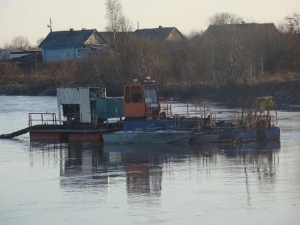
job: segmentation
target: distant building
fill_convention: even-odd
[[[41,54],[41,50],[39,49],[1,49],[0,52],[0,63],[14,63],[18,65],[20,67],[28,69],[38,67],[41,63],[42,59]]]
[[[187,40],[186,39],[185,36],[175,27],[165,27],[159,26],[158,28],[146,29],[139,29],[134,32],[134,35],[138,37],[144,38],[155,39],[161,41],[161,42],[172,41],[178,42]]]
[[[263,24],[255,23],[242,23],[240,24],[234,24],[214,25],[210,25],[206,31],[204,32],[203,37],[208,39],[212,38],[217,39],[224,39],[228,38],[235,37],[242,34],[248,36],[248,37],[260,35],[264,34],[277,35],[279,34],[279,32],[273,23],[261,23]]]
[[[43,40],[39,46],[42,50],[43,62],[53,62],[58,61],[79,59],[83,57],[87,54],[91,52],[95,51],[99,52],[108,50],[105,39],[98,33],[96,29],[89,29],[75,30],[71,29],[67,31],[55,31],[49,33],[47,37]]]
[[[104,31],[100,31],[99,33],[105,40],[108,46],[114,48],[118,42],[123,41],[121,40],[125,40],[130,36],[131,36],[133,32],[118,32]]]

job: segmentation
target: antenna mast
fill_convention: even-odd
[[[49,25],[46,26],[49,28],[50,28],[50,32],[52,32],[52,21],[50,17],[49,22],[50,22]]]

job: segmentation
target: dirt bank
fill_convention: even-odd
[[[0,85],[0,95],[16,95],[14,96],[20,95],[37,96],[41,95],[42,96],[55,96],[56,94],[56,87],[51,85],[51,86],[40,85],[24,84],[11,84],[7,85]]]
[[[191,86],[188,88],[180,86],[173,86],[168,91],[160,94],[166,97],[176,97],[183,100],[190,99],[206,99],[210,101],[214,101],[223,103],[227,105],[242,105],[243,99],[247,107],[251,106],[255,98],[261,96],[273,96],[278,107],[283,107],[287,105],[300,105],[300,80],[293,80],[295,81],[274,82],[252,85],[225,85],[221,86],[197,85]],[[56,86],[47,84],[17,84],[13,85],[0,85],[0,95],[15,95],[56,96]],[[108,90],[108,94],[113,96],[116,95],[120,95],[121,92],[111,91]]]
[[[273,96],[277,106],[282,108],[288,105],[300,105],[300,80],[296,80],[292,81],[278,82],[274,82],[252,85],[224,85],[220,86],[196,85],[188,88],[183,89],[179,87],[175,87],[167,94],[170,96],[175,96],[184,99],[206,99],[210,101],[220,102],[230,106],[241,106],[244,102],[246,107],[250,107],[255,99],[256,98],[262,96]]]

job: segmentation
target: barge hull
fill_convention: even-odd
[[[30,141],[49,141],[66,142],[70,141],[97,142],[102,142],[103,138],[103,136],[102,138],[103,133],[109,133],[117,131],[119,131],[119,129],[93,129],[89,130],[85,129],[54,129],[56,130],[50,129],[45,128],[43,129],[33,129],[29,131],[30,139]]]

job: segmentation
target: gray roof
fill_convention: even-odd
[[[40,48],[51,47],[75,46],[80,46],[84,45],[85,41],[95,32],[98,32],[94,29],[87,29],[83,30],[76,30],[60,31],[50,32],[47,37],[43,40],[39,46]]]
[[[135,31],[134,34],[139,37],[149,38],[153,39],[157,39],[161,41],[165,41],[171,33],[175,30],[176,30],[181,34],[177,29],[176,27],[158,27],[160,28],[144,29],[140,29]],[[182,36],[184,37],[183,34]]]
[[[99,34],[106,40],[107,44],[112,44],[113,36],[114,36],[114,32],[107,31],[105,32],[100,31]]]
[[[278,32],[278,31],[273,23],[261,23],[263,24],[255,23],[244,23],[240,24],[234,24],[214,25],[210,25],[206,31],[205,31],[204,35],[214,35],[212,36],[226,35],[233,34],[239,32],[245,32],[249,33],[257,31],[262,32]]]
[[[115,39],[118,40],[122,39],[123,38],[127,37],[133,33],[131,32],[116,32],[114,35],[114,32],[108,31],[103,31],[105,32],[99,31],[101,32],[98,32],[105,40],[107,44],[112,45],[114,44],[113,41],[114,43],[113,39],[114,41],[114,36],[115,34]]]

